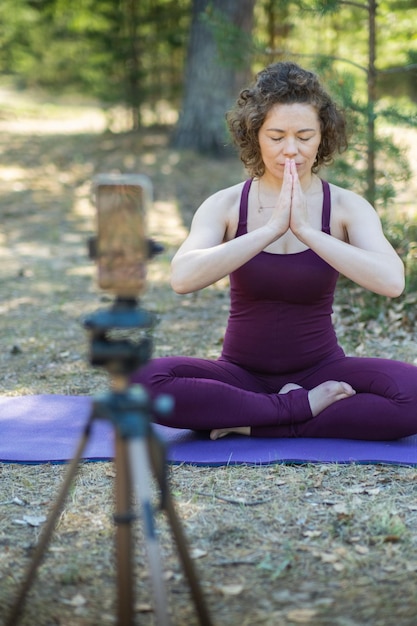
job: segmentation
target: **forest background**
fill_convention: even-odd
[[[3,84],[10,84],[19,89],[43,89],[53,98],[68,96],[94,99],[108,115],[108,128],[137,131],[151,125],[164,125],[169,133],[172,146],[218,157],[230,156],[232,150],[225,126],[224,115],[241,87],[262,67],[274,61],[289,57],[319,72],[333,94],[348,112],[351,135],[350,149],[327,175],[334,183],[352,186],[378,208],[386,207],[395,194],[395,184],[408,181],[412,173],[402,141],[391,140],[392,126],[416,127],[417,93],[417,43],[416,26],[417,4],[415,0],[370,1],[332,0],[240,0],[117,0],[17,0],[3,0],[0,9],[0,70]],[[405,257],[414,246],[413,224],[411,235],[406,233]]]
[[[334,317],[339,338],[348,353],[400,358],[416,364],[417,244],[416,187],[417,1],[368,2],[241,0],[2,0],[0,7],[0,255],[1,261],[0,392],[10,396],[42,393],[89,394],[107,389],[107,375],[88,366],[80,318],[109,298],[94,286],[94,269],[86,254],[86,238],[94,230],[94,210],[90,191],[92,176],[103,171],[145,172],[153,181],[155,200],[150,216],[150,234],[165,245],[165,252],[149,265],[149,284],[143,303],[160,317],[154,333],[156,355],[183,353],[214,358],[220,349],[228,307],[226,283],[180,299],[168,287],[169,260],[186,232],[198,204],[211,192],[242,179],[243,172],[227,136],[224,115],[240,89],[266,63],[289,58],[318,71],[350,117],[351,147],[324,175],[330,180],[365,194],[374,203],[388,235],[407,266],[407,290],[394,301],[372,295],[341,279]],[[222,468],[170,467],[172,488],[198,567],[215,625],[280,626],[284,624],[414,626],[417,613],[415,590],[417,582],[415,468],[319,465]],[[84,464],[62,515],[50,553],[41,570],[22,623],[40,625],[93,626],[112,622],[115,609],[111,511],[114,473],[110,464]],[[58,466],[24,466],[0,465],[0,622],[14,595],[65,468]],[[169,533],[162,525],[161,538],[167,580],[173,601],[174,623],[192,625],[195,619]],[[135,561],[138,584],[137,616],[140,623],[154,624],[147,591],[146,563],[139,555]],[[28,517],[39,521],[35,527],[24,521]]]
[[[304,0],[300,2],[285,0],[193,0],[144,0],[79,0],[75,2],[64,0],[4,0],[0,8],[0,71],[4,80],[8,76],[18,88],[34,87],[47,89],[51,94],[78,94],[97,99],[110,113],[115,105],[125,105],[130,109],[132,130],[152,123],[175,124],[175,115],[181,114],[175,140],[176,146],[196,148],[201,151],[221,154],[227,141],[224,124],[224,112],[231,104],[237,92],[253,74],[267,63],[284,58],[292,58],[319,70],[333,92],[353,115],[353,132],[360,135],[361,115],[368,133],[375,133],[372,125],[389,121],[415,124],[415,106],[417,98],[417,49],[415,21],[417,8],[415,0],[396,0],[387,2],[338,0]],[[367,180],[368,193],[377,197],[389,195],[389,183],[376,182],[378,191],[369,191],[374,182]],[[377,142],[373,145],[365,144],[370,152],[381,147]],[[359,135],[355,135],[355,151],[361,147]],[[373,134],[367,141],[377,141]]]

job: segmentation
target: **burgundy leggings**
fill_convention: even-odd
[[[153,397],[163,393],[171,394],[175,401],[174,413],[165,419],[157,418],[158,422],[172,427],[206,431],[215,428],[250,426],[253,437],[318,437],[372,440],[392,440],[417,433],[417,367],[402,362],[376,358],[343,357],[320,364],[308,370],[285,376],[253,373],[225,360],[212,361],[190,357],[165,357],[153,359],[132,376],[132,382],[142,383]],[[356,395],[336,402],[312,418],[307,396],[308,390],[327,380],[345,381],[355,389]],[[288,382],[300,384],[303,388],[285,394],[277,393]]]

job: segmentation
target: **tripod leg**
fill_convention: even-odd
[[[25,578],[21,586],[20,591],[13,606],[9,617],[6,626],[15,626],[18,622],[27,594],[30,589],[44,554],[47,548],[58,518],[68,493],[69,489],[78,469],[78,465],[84,450],[88,442],[92,426],[93,416],[91,415],[87,423],[78,445],[74,456],[69,466],[63,483],[52,510],[47,521],[35,550]]]
[[[195,570],[194,565],[189,553],[185,536],[174,506],[173,500],[167,485],[162,483],[165,479],[164,473],[158,465],[162,463],[165,468],[165,460],[161,458],[162,454],[159,442],[154,434],[150,434],[150,453],[155,475],[159,483],[159,486],[163,495],[162,501],[175,539],[181,560],[190,588],[201,626],[212,626],[212,624]]]
[[[132,473],[132,480],[135,490],[138,502],[141,506],[145,541],[154,595],[156,619],[158,626],[169,626],[170,622],[167,610],[167,603],[166,592],[163,580],[163,573],[154,522],[153,509],[151,501],[150,474],[150,464],[147,443],[144,438],[134,438],[129,441],[129,457]]]
[[[188,551],[184,534],[175,510],[171,496],[167,493],[166,498],[166,511],[172,531],[174,536],[185,573],[187,577],[194,602],[201,626],[212,626],[212,624],[201,589],[193,563]]]
[[[133,519],[131,497],[131,483],[125,446],[125,441],[118,433],[116,437],[115,452],[116,480],[115,489],[116,513],[114,518],[116,525],[117,572],[118,576],[118,626],[132,626],[133,622],[133,577],[131,541],[131,523]]]

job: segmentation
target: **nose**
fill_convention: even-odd
[[[286,139],[285,137],[284,148],[284,153],[287,158],[292,158],[297,154],[298,150],[298,148],[296,140],[294,137],[287,137]]]

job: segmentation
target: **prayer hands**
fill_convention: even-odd
[[[271,224],[278,233],[279,238],[290,229],[296,237],[300,239],[300,233],[305,226],[309,226],[309,221],[306,198],[299,179],[296,165],[293,159],[286,159],[284,171],[283,181],[278,200],[270,220]]]
[[[303,227],[310,225],[308,212],[307,209],[307,204],[306,197],[301,185],[295,163],[293,160],[289,160],[288,168],[292,183],[291,207],[290,212],[290,229],[298,239]],[[285,178],[286,173],[284,173]]]

